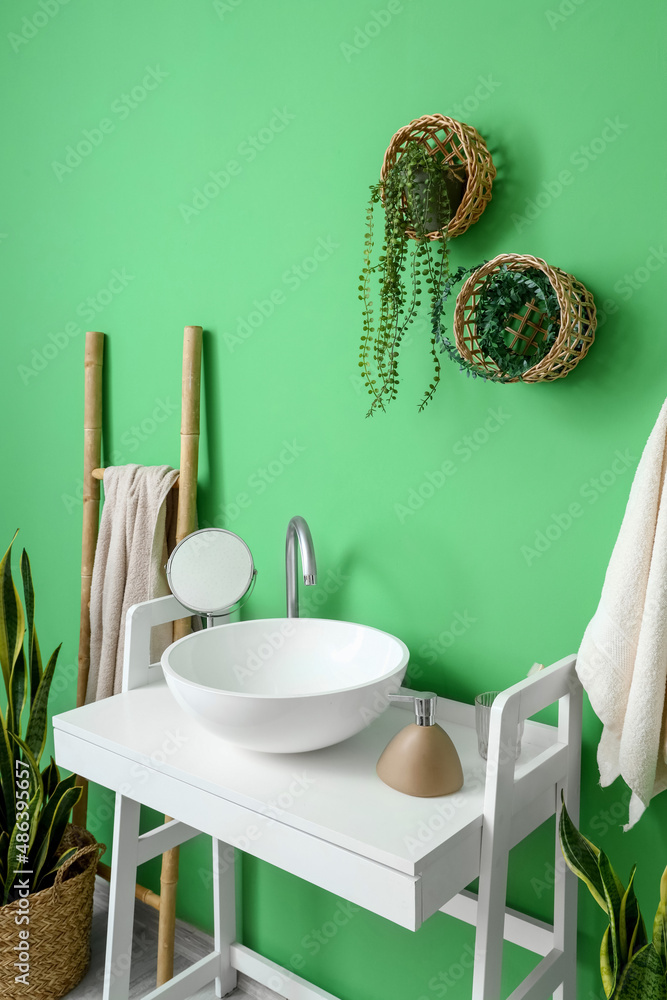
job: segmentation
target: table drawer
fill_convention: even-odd
[[[279,820],[245,808],[150,767],[136,762],[60,730],[55,729],[55,753],[58,764],[110,789],[174,818],[369,910],[411,930],[417,930],[423,919],[421,876],[408,875],[288,826]]]

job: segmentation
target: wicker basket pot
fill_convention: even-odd
[[[90,961],[90,936],[95,878],[97,863],[105,848],[96,842],[89,831],[69,825],[63,839],[63,848],[78,846],[76,854],[59,869],[53,886],[26,897],[30,907],[23,907],[16,901],[0,908],[0,997],[4,1000],[56,1000],[71,991],[85,975]],[[26,940],[19,937],[19,930],[29,930],[27,953],[29,966],[28,985],[15,979],[22,971],[16,965],[24,953],[17,948],[25,948]],[[16,922],[27,912],[30,924]]]
[[[385,153],[380,180],[384,181],[388,171],[399,159],[408,144],[419,143],[433,156],[439,156],[446,165],[454,178],[459,177],[465,184],[462,196],[455,213],[448,226],[448,237],[459,236],[478,220],[491,198],[492,184],[496,171],[484,140],[473,127],[445,116],[436,114],[424,116],[414,120],[399,130],[393,137]],[[432,239],[442,238],[438,228],[427,235]],[[415,229],[410,228],[405,231],[410,238],[416,238]]]
[[[477,339],[476,315],[479,301],[490,278],[504,266],[513,271],[540,270],[547,276],[557,298],[560,311],[559,329],[554,342],[546,355],[519,377],[503,380],[509,382],[534,382],[549,381],[565,377],[586,354],[594,340],[596,325],[596,310],[592,294],[573,276],[539,258],[527,255],[501,254],[477,269],[465,282],[457,297],[453,323],[456,346],[461,356],[485,377],[497,380],[503,373],[498,363],[483,352]],[[528,328],[535,343],[539,342],[542,313],[530,309],[531,303],[526,303],[526,315],[508,317],[507,332],[516,334],[520,327]]]

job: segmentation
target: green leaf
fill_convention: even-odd
[[[45,806],[39,819],[35,839],[36,852],[31,859],[36,881],[44,866],[48,862],[50,855],[57,851],[62,837],[62,831],[57,842],[52,841],[54,822],[62,799],[75,787],[76,775],[72,775],[59,783],[49,800],[45,800]],[[81,789],[77,789],[76,802],[80,797]]]
[[[5,883],[3,904],[7,904],[18,871],[28,867],[28,856],[43,799],[43,792],[41,784],[35,788],[33,797],[29,801],[27,810],[22,810],[17,815],[17,820],[11,836],[7,854],[7,875]],[[19,828],[28,825],[28,831]],[[27,833],[28,841],[22,839]],[[32,886],[34,891],[34,880]]]
[[[559,830],[561,849],[566,863],[573,873],[586,884],[593,897],[604,911],[608,913],[602,881],[598,866],[599,849],[589,841],[579,832],[571,821],[563,802],[560,819]]]
[[[42,771],[42,779],[44,787],[45,802],[49,799],[54,792],[60,781],[60,776],[59,769],[53,757],[51,757],[49,765]]]
[[[653,927],[653,945],[663,964],[667,964],[667,867],[662,876],[660,886],[660,902],[656,914]]]
[[[51,869],[43,873],[40,880],[40,890],[47,888],[53,884],[53,877],[60,867],[77,852],[77,847],[72,847],[63,852],[57,859],[55,863]]]
[[[636,864],[632,869],[628,887],[621,900],[619,920],[619,946],[621,963],[625,965],[630,955],[630,948],[633,941],[635,953],[647,943],[643,921],[633,886],[636,870]],[[639,940],[643,931],[644,940]]]
[[[610,927],[608,926],[605,931],[602,940],[600,952],[600,967],[602,982],[606,997],[610,998],[614,992],[616,980],[615,972],[613,966],[613,961],[610,949]]]
[[[18,532],[16,532],[0,564],[0,662],[7,692],[9,692],[11,671],[19,651],[22,647],[25,628],[25,621],[23,609],[19,596],[13,581],[11,570],[11,552],[12,546]]]
[[[667,1000],[667,984],[661,960],[652,944],[649,943],[635,955],[625,968],[620,976],[614,996],[614,1000],[661,1000]]]
[[[2,793],[6,825],[6,829],[11,831],[14,827],[16,818],[15,801],[15,788],[14,755],[4,717],[0,710],[0,784]]]
[[[61,645],[59,645],[52,654],[39,684],[37,693],[32,704],[26,733],[25,742],[39,763],[46,742],[48,717],[48,698],[57,660]]]
[[[29,793],[32,797],[39,790],[43,801],[44,795],[44,788],[42,778],[37,761],[26,743],[19,737],[15,734],[9,734],[10,739],[14,745],[19,748],[21,757],[29,772]],[[34,837],[36,830],[38,815],[34,820],[31,832],[30,846],[34,841]]]
[[[648,943],[645,924],[641,914],[634,929],[630,943],[629,952],[629,960]]]
[[[624,892],[622,883],[619,889],[619,881],[605,853],[600,850],[597,863],[603,886],[604,894],[610,925],[610,950],[613,973],[616,980],[619,976],[622,966],[619,941],[619,927],[622,895]]]
[[[21,647],[11,672],[8,704],[7,723],[12,732],[20,735],[21,729],[21,718],[26,701],[27,693],[27,673],[23,647]]]
[[[82,792],[80,787],[68,788],[58,800],[49,830],[44,842],[46,848],[40,845],[39,860],[39,868],[35,868],[36,874],[35,888],[38,890],[43,887],[43,881],[46,876],[41,873],[46,872],[47,876],[60,863],[59,856],[60,845],[66,828],[70,818],[71,810],[79,800]]]
[[[34,590],[30,562],[25,548],[22,553],[20,562],[23,585],[28,634],[28,663],[30,678],[31,702],[34,700],[42,674],[42,666],[40,648],[34,624],[34,611],[35,605]]]

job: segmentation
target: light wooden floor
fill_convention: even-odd
[[[138,1000],[155,988],[156,955],[157,951],[157,912],[143,903],[136,901],[135,914],[130,1000]],[[105,881],[97,878],[91,944],[92,957],[89,972],[76,989],[68,994],[68,1000],[101,1000],[102,990],[109,886]],[[175,965],[176,974],[213,950],[213,941],[211,937],[181,921],[177,921]],[[230,996],[237,1000],[255,1000],[258,996],[280,998],[240,976],[241,987]],[[216,1000],[212,984],[193,995],[192,1000]]]

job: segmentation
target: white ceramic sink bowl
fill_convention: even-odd
[[[186,636],[168,647],[162,657],[162,666],[169,688],[182,708],[223,739],[244,748],[269,752],[303,752],[335,744],[357,733],[386,710],[388,694],[399,688],[407,667],[410,652],[399,639],[376,629],[346,622],[315,619],[288,618],[247,621],[222,625]]]

